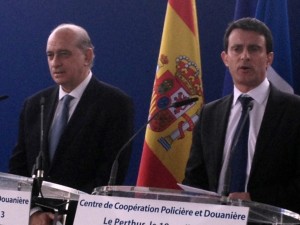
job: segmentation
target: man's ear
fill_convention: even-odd
[[[91,65],[94,57],[94,53],[92,48],[87,48],[89,49],[85,50],[85,65]]]
[[[273,62],[274,56],[274,52],[269,52],[267,55],[267,67],[271,65]]]
[[[222,59],[225,66],[228,67],[228,65],[227,56],[228,56],[226,52],[224,51],[222,51],[221,56]]]

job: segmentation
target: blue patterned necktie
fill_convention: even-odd
[[[69,95],[65,95],[61,101],[62,101],[61,107],[59,109],[56,115],[57,115],[54,119],[53,125],[51,131],[49,143],[49,151],[50,161],[52,161],[58,144],[61,136],[66,126],[68,121],[69,109],[69,104],[73,97]]]
[[[238,100],[241,102],[242,108],[242,113],[239,120],[235,133],[233,140],[236,140],[240,129],[242,128],[238,141],[235,147],[233,146],[230,164],[231,175],[230,184],[230,193],[235,192],[245,192],[246,172],[247,168],[248,150],[249,125],[249,112],[252,108],[249,103],[254,99],[248,96],[240,96]],[[243,121],[245,121],[244,126],[242,126]]]

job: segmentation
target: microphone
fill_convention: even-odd
[[[198,100],[198,97],[193,97],[195,98],[189,98],[185,100],[173,103],[173,104],[166,108],[176,107],[174,108],[177,108],[183,106],[188,105]]]
[[[40,131],[40,150],[38,156],[37,156],[35,165],[33,167],[32,176],[34,179],[34,185],[32,186],[35,186],[33,192],[33,196],[38,196],[38,195],[40,192],[42,196],[41,190],[44,174],[43,166],[44,154],[44,112],[45,98],[43,97],[41,97],[40,102],[40,126],[41,124]]]
[[[235,150],[237,144],[239,140],[243,129],[245,125],[246,121],[249,116],[249,112],[252,110],[253,106],[253,102],[251,100],[248,104],[246,114],[241,123],[240,129],[235,132],[237,132],[231,146],[229,159],[225,174],[224,183],[222,194],[222,196],[228,196],[229,192],[229,186],[231,178],[231,172],[229,167],[230,167],[232,156]]]
[[[169,108],[173,108],[172,107],[176,108],[187,105],[192,104],[192,103],[197,101],[198,99],[198,97],[193,97],[195,98],[189,98],[185,100],[177,102],[174,103],[165,107],[164,107],[158,111],[141,127],[137,130],[134,134],[119,150],[116,156],[111,169],[109,183],[108,181],[108,186],[112,186],[115,185],[117,173],[118,171],[118,161],[121,154],[124,150],[131,142],[147,125],[161,112]]]
[[[0,96],[0,101],[7,99],[9,96],[5,95],[1,95],[3,96]]]

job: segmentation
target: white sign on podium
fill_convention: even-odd
[[[200,221],[201,224],[218,225],[247,225],[249,209],[248,207],[244,207],[221,205],[206,204],[159,200],[132,198],[108,196],[85,195],[81,195],[78,202],[77,211],[75,216],[74,225],[90,224],[97,225],[179,225],[198,225]]]
[[[0,224],[11,225],[24,225],[29,223],[30,201],[31,203],[31,192],[25,191],[0,190]]]

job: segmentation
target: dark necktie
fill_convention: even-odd
[[[249,126],[249,112],[252,108],[249,103],[253,100],[251,97],[245,96],[240,96],[238,100],[242,103],[242,113],[237,126],[233,140],[237,140],[235,139],[238,138],[236,146],[232,146],[232,152],[230,164],[231,175],[230,184],[230,192],[245,192],[246,172],[247,168],[248,148]],[[239,132],[240,132],[240,136],[238,139]],[[244,120],[244,126],[242,124]],[[238,130],[242,129],[241,131]]]
[[[53,158],[58,144],[60,139],[60,137],[64,130],[67,124],[68,120],[69,108],[69,104],[73,97],[69,95],[65,95],[61,101],[62,101],[62,103],[60,109],[58,110],[56,118],[54,118],[54,120],[50,136],[49,147],[49,152],[50,160],[51,162]]]

